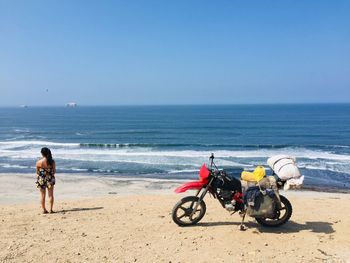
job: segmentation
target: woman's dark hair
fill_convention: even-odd
[[[49,148],[45,147],[41,149],[41,153],[46,159],[48,164],[51,166],[54,164],[54,160],[53,160],[51,152]]]

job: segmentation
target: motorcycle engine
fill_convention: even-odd
[[[225,190],[219,189],[219,194],[220,198],[224,201],[224,205],[225,209],[231,212],[235,211],[235,200],[233,200],[233,196],[234,192],[229,190]]]
[[[223,190],[221,188],[219,193],[223,200],[227,201],[231,201],[233,198],[233,192],[229,190]]]

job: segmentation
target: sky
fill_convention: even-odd
[[[199,104],[286,103],[350,103],[350,1],[315,1],[240,1],[228,0],[196,1],[186,0],[166,1],[140,0],[130,1],[64,0],[60,1],[10,0],[0,0],[0,106],[33,105],[62,105],[73,100],[80,105],[144,105]]]

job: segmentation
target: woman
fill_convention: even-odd
[[[56,164],[52,157],[50,149],[46,147],[41,149],[41,153],[43,158],[36,162],[36,171],[37,177],[36,186],[40,189],[41,197],[41,205],[44,214],[48,213],[45,206],[46,187],[48,190],[48,194],[50,205],[50,213],[54,213],[53,209],[54,197],[53,195],[55,182]]]

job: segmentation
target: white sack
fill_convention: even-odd
[[[301,177],[300,171],[296,165],[296,159],[293,157],[285,155],[275,155],[277,156],[270,157],[267,161],[267,162],[270,167],[279,178],[283,181],[285,181],[293,178],[297,178]]]
[[[302,177],[295,179],[297,178],[294,178],[287,180],[285,184],[284,185],[284,189],[285,191],[291,188],[295,189],[299,188],[303,185],[304,177],[305,176],[300,176]]]

